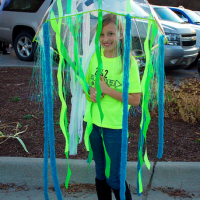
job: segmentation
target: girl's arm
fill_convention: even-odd
[[[100,86],[103,94],[104,93],[106,95],[110,96],[115,99],[120,101],[123,102],[123,95],[122,93],[115,90],[107,86],[107,85],[104,80],[102,76],[101,75]],[[140,102],[140,93],[131,93],[129,94],[128,95],[128,104],[134,106],[138,106]]]

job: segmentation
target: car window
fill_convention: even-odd
[[[171,21],[180,23],[184,23],[184,21],[179,18],[180,17],[176,15],[173,11],[168,8],[154,7],[154,9],[158,15],[159,15],[161,19]]]
[[[174,11],[179,17],[183,19],[187,19],[182,13],[178,11]]]
[[[33,13],[38,11],[38,10],[41,6],[45,0],[11,0],[9,4],[8,5],[4,7],[3,11],[7,11],[24,12],[29,12]]]
[[[189,17],[193,23],[200,23],[200,16],[194,12],[190,10],[184,10],[184,11]]]

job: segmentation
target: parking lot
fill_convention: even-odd
[[[6,50],[11,53],[9,54],[5,54],[7,55],[0,54],[0,65],[1,69],[3,67],[34,67],[34,61],[30,62],[25,62],[18,59],[15,53],[13,48],[11,47]]]
[[[185,79],[187,77],[199,77],[198,68],[198,67],[196,64],[195,66],[189,69],[182,70],[184,69],[176,70],[169,70],[165,72],[167,78],[168,77],[173,77],[175,78],[177,82],[181,79]]]
[[[10,54],[4,55],[0,54],[0,68],[9,67],[34,67],[34,61],[30,62],[26,62],[19,60],[15,54],[14,50],[11,46],[11,48],[7,49]],[[166,77],[173,77],[175,78],[177,82],[181,79],[183,79],[187,77],[199,77],[198,68],[196,64],[195,66],[187,70],[179,69],[181,70],[169,70],[164,73],[166,73]]]

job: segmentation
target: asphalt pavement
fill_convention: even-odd
[[[127,182],[130,184],[133,200],[160,200],[183,199],[185,200],[190,199],[200,200],[200,162],[163,162],[151,163],[151,169],[149,172],[145,166],[143,166],[143,175],[142,173],[144,191],[140,197],[138,196],[136,191],[137,169],[137,162],[127,162]],[[44,200],[43,177],[43,158],[1,157],[0,158],[0,200]],[[97,198],[95,191],[88,191],[84,189],[85,184],[89,183],[94,184],[95,174],[94,162],[91,163],[90,171],[88,171],[88,165],[85,160],[79,160],[71,159],[69,161],[72,172],[70,183],[73,184],[78,184],[81,189],[72,191],[70,192],[66,190],[62,192],[63,199],[67,199],[71,200],[76,199],[81,200],[85,199],[90,200],[96,200]],[[11,48],[11,55],[4,55],[0,54],[0,67],[33,67],[35,62],[25,62],[18,60],[18,59]],[[56,159],[57,165],[57,172],[60,185],[65,182],[67,171],[67,159]],[[49,200],[57,200],[55,192],[53,189],[53,184],[50,165],[49,164],[48,186]]]
[[[14,49],[12,48],[8,48],[10,49],[6,49],[11,53],[7,55],[4,55],[0,54],[0,68],[9,67],[34,67],[34,61],[28,62],[26,62],[19,60],[15,54]],[[181,79],[183,79],[186,77],[198,77],[200,72],[198,72],[198,68],[197,65],[194,65],[193,67],[187,70],[185,69],[186,70],[179,69],[181,70],[170,70],[166,71],[166,76],[170,77],[174,77],[175,78],[177,82]]]
[[[7,51],[11,54],[0,54],[0,68],[9,67],[34,67],[34,61],[29,62],[25,62],[18,59],[14,51],[13,46],[12,48],[8,48]]]

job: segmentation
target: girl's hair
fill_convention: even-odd
[[[123,33],[123,26],[121,21],[118,17],[117,19],[117,15],[113,14],[107,14],[103,16],[102,27],[102,28],[108,24],[110,23],[114,23],[117,27],[117,30],[121,32],[119,33]]]
[[[124,27],[123,29],[123,25],[121,21],[117,16],[118,15],[112,14],[105,14],[103,17],[102,24],[102,28],[110,23],[114,23],[116,26],[117,34],[124,35],[123,33]],[[119,49],[120,47],[119,51],[121,52],[121,56],[122,68],[120,72],[120,74],[123,70],[123,63],[124,47],[124,39],[122,38],[121,40],[120,38]],[[133,57],[131,53],[130,54],[130,67],[131,65],[131,58]]]

